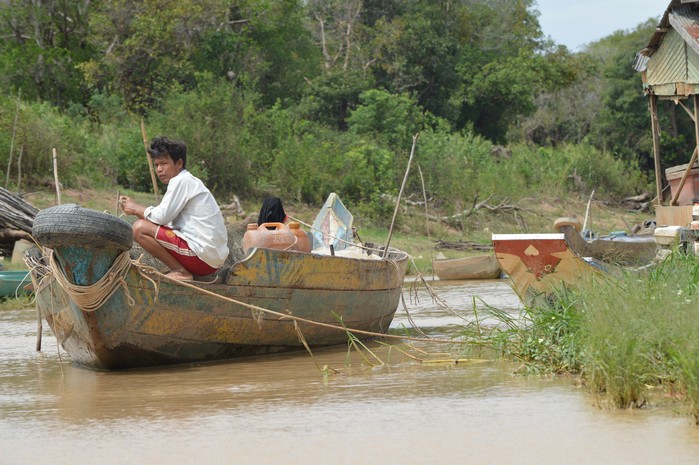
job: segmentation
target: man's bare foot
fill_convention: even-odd
[[[165,275],[167,277],[174,280],[185,281],[194,279],[192,274],[185,271],[171,271]]]

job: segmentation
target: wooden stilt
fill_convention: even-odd
[[[651,115],[653,148],[654,164],[656,180],[656,191],[657,189],[656,205],[662,205],[662,177],[660,161],[660,144],[659,137],[660,133],[657,106],[657,96],[653,94],[649,94],[649,107]]]
[[[678,205],[678,198],[693,167],[699,155],[699,96],[693,94],[694,108],[694,116],[693,120],[695,124],[695,133],[696,145],[689,162],[678,185],[677,190],[672,198],[671,205]]]

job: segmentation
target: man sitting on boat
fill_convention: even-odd
[[[169,278],[180,280],[192,280],[194,275],[207,275],[215,272],[223,264],[229,253],[227,242],[227,231],[222,214],[214,197],[201,180],[186,170],[186,146],[184,142],[161,137],[152,140],[148,152],[151,156],[159,179],[168,186],[160,205],[145,207],[125,196],[120,197],[121,208],[127,214],[139,217],[133,225],[134,240],[153,256],[170,268]]]

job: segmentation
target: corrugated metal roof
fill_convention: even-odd
[[[682,0],[672,0],[665,11],[659,24],[656,28],[656,33],[651,38],[647,46],[639,52],[641,55],[650,56],[655,52],[662,41],[666,33],[670,30],[671,26],[669,20],[669,16],[672,10],[682,5]]]
[[[671,12],[668,18],[672,27],[685,41],[688,45],[695,53],[699,54],[699,26],[699,11],[694,5],[682,5]]]
[[[679,97],[691,95],[699,84],[699,0],[672,0],[663,15],[661,20],[647,46],[637,54],[633,64],[633,68],[643,73],[643,84],[645,89],[659,96],[671,97]]]
[[[663,42],[663,46],[658,49],[649,60],[649,63],[646,70],[646,83],[652,86],[680,82],[686,82],[688,77],[687,66],[687,59],[686,46],[682,37],[675,30],[671,30],[665,36]]]

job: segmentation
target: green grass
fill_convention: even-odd
[[[0,298],[0,312],[5,311],[23,309],[27,309],[34,308],[33,296],[28,296],[10,297]]]
[[[620,408],[638,407],[667,398],[681,399],[687,412],[699,421],[699,261],[694,257],[676,252],[655,268],[644,272],[629,272],[583,284],[574,290],[561,291],[545,305],[525,309],[520,322],[515,324],[507,317],[500,317],[500,328],[489,332],[481,343],[485,342],[498,349],[501,356],[522,361],[528,373],[577,373],[586,387],[611,405]]]

